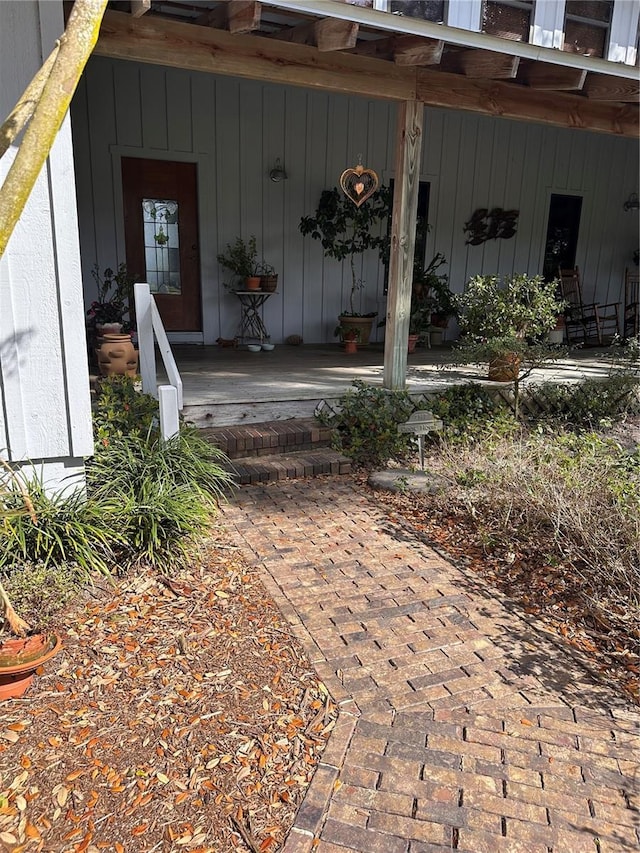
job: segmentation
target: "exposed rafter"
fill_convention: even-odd
[[[640,92],[640,84],[638,80],[633,81],[605,75],[593,75],[589,74],[584,86],[584,91],[588,98],[603,101],[611,101],[633,103],[638,104]]]
[[[329,18],[323,20],[307,22],[294,27],[284,29],[272,36],[276,39],[293,43],[310,45],[316,47],[322,52],[351,49],[356,45],[359,27],[356,23]]]
[[[225,29],[232,33],[245,33],[252,32],[260,28],[261,18],[261,3],[254,0],[228,0],[228,2],[222,3],[197,18],[194,23],[214,28]]]
[[[638,110],[631,105],[609,104],[587,99],[581,95],[543,92],[514,83],[468,77],[439,70],[399,65],[395,63],[339,51],[324,54],[312,47],[249,35],[239,35],[149,15],[136,20],[126,13],[107,12],[95,53],[108,56],[194,70],[398,101],[418,99],[431,106],[469,110],[485,114],[636,137],[638,133]]]
[[[450,71],[474,78],[499,79],[514,79],[517,74],[520,60],[517,56],[474,49],[457,49],[445,53],[441,62],[443,70]]]
[[[518,80],[523,82],[532,88],[551,91],[580,91],[583,87],[587,74],[586,70],[570,68],[538,62],[523,61],[519,69]]]
[[[151,4],[151,0],[130,0],[131,7],[131,12],[132,16],[136,17],[140,17],[150,10]]]
[[[358,55],[391,61],[403,66],[425,66],[439,64],[443,53],[444,42],[439,40],[412,36],[392,36],[379,39],[373,39],[360,42],[351,53]]]
[[[405,38],[401,37],[395,39],[393,56],[395,64],[406,66],[427,66],[436,65],[440,63],[444,48],[444,42],[430,39],[420,39],[410,36]]]

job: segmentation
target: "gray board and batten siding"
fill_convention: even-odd
[[[84,326],[82,283],[74,178],[74,169],[70,120],[66,118],[0,262],[0,456],[28,469],[33,465],[36,474],[51,488],[82,484],[83,458],[93,452],[88,372]],[[8,116],[27,83],[43,63],[43,50],[54,43],[64,28],[61,3],[2,3],[0,33],[0,115]],[[13,145],[0,162],[0,184],[6,175],[17,151]]]
[[[204,343],[234,336],[239,310],[236,298],[224,288],[225,274],[215,257],[234,237],[255,234],[264,257],[280,274],[278,293],[265,304],[264,320],[275,344],[296,333],[309,343],[332,342],[337,316],[348,303],[349,267],[324,258],[320,243],[298,233],[300,216],[313,213],[323,188],[336,186],[341,172],[361,159],[387,182],[393,175],[397,107],[392,103],[96,57],[90,60],[72,107],[82,259],[87,303],[93,298],[90,270],[96,260],[102,269],[125,257],[120,158],[133,156],[196,162],[198,169],[203,332]],[[576,262],[582,271],[585,297],[603,302],[619,300],[626,268],[638,244],[638,214],[622,208],[630,193],[638,191],[638,140],[615,136],[426,107],[420,179],[430,183],[428,258],[438,250],[446,256],[452,288],[459,292],[470,275],[542,271],[550,194],[579,194],[583,199]],[[477,208],[518,209],[518,231],[512,239],[491,240],[478,246],[465,246],[464,224]],[[359,311],[385,313],[384,272],[373,252],[358,261],[358,273],[367,284],[357,297]],[[283,162],[289,179],[275,184],[268,176],[278,157]]]

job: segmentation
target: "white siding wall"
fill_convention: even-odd
[[[82,456],[92,454],[90,400],[76,207],[70,122],[67,118],[0,264],[0,453],[4,458],[34,463],[50,486],[82,477]],[[12,2],[0,2],[0,115],[7,115],[63,30],[62,2]],[[12,148],[0,162],[0,180],[5,176],[16,152]]]
[[[234,335],[238,318],[237,300],[222,287],[226,272],[217,266],[216,255],[234,236],[255,234],[266,258],[280,273],[279,293],[266,304],[265,321],[275,343],[296,332],[308,342],[331,341],[337,315],[348,304],[349,270],[324,257],[319,243],[298,233],[299,217],[313,212],[323,188],[335,186],[342,171],[362,154],[364,164],[378,171],[385,182],[392,176],[396,110],[393,104],[97,58],[90,62],[73,109],[82,252],[88,301],[92,296],[91,265],[112,266],[124,257],[119,160],[122,155],[194,160],[198,165],[205,343]],[[550,192],[578,193],[584,197],[577,262],[583,271],[587,297],[619,298],[624,272],[637,245],[638,213],[623,211],[623,201],[638,188],[638,146],[635,140],[486,117],[449,110],[427,109],[421,179],[431,181],[429,252],[441,251],[447,256],[453,289],[459,290],[473,273],[541,272]],[[517,236],[467,248],[462,227],[475,208],[495,206],[520,210]],[[384,310],[383,275],[375,256],[364,258],[361,271],[367,287],[359,295],[360,311]],[[290,178],[278,184],[267,176],[278,156],[282,159]]]

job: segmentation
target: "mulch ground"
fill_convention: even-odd
[[[77,853],[145,851],[203,853],[277,851],[288,832],[335,720],[335,708],[258,579],[227,545],[211,540],[190,569],[165,579],[151,572],[125,578],[114,587],[103,580],[62,616],[64,651],[50,662],[23,699],[10,700],[0,705],[0,850]]]

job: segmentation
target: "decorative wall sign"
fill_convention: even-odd
[[[340,187],[349,200],[351,200],[358,208],[378,190],[379,182],[378,175],[373,170],[365,168],[362,165],[360,156],[358,165],[354,168],[345,169],[340,178]]]
[[[476,210],[464,225],[464,230],[467,234],[466,245],[479,245],[487,240],[500,238],[507,239],[513,237],[517,229],[517,219],[520,211],[514,210],[505,210],[501,208],[494,208],[490,210],[485,208],[481,208]]]

